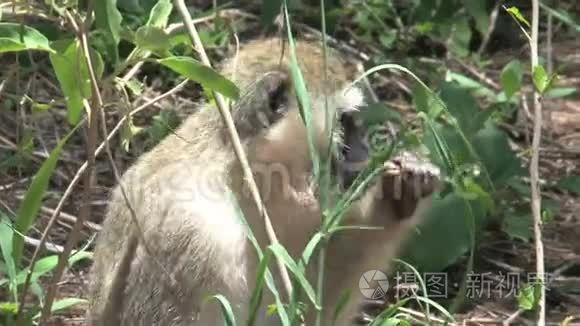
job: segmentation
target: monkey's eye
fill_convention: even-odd
[[[284,113],[287,109],[287,106],[283,103],[279,103],[271,105],[271,111],[276,114],[280,114]]]
[[[285,91],[285,87],[277,87],[270,95],[270,99],[269,104],[270,110],[272,113],[279,114],[284,113],[287,109],[287,95]]]

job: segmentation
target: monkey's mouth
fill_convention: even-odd
[[[354,182],[360,173],[368,166],[370,155],[370,149],[368,144],[366,128],[357,123],[352,114],[342,114],[339,121],[342,132],[342,141],[337,144],[337,150],[333,162],[333,170],[340,188],[344,190],[348,189]]]

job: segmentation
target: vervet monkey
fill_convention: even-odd
[[[95,248],[90,287],[88,319],[90,325],[157,325],[162,326],[223,325],[222,312],[217,303],[204,301],[211,296],[220,293],[231,302],[238,325],[245,325],[258,265],[257,253],[247,237],[249,226],[262,248],[268,245],[264,222],[247,190],[244,177],[217,109],[211,105],[206,105],[184,121],[180,127],[137,161],[125,174],[112,194],[106,217]],[[289,50],[276,39],[252,41],[241,48],[236,58],[225,62],[219,71],[240,85],[243,96],[233,106],[232,113],[278,239],[295,259],[299,258],[307,243],[321,226],[321,214],[316,186],[312,181],[312,166],[305,125],[301,117],[289,69]],[[360,277],[368,270],[384,270],[406,235],[418,222],[439,182],[439,173],[437,168],[404,152],[387,163],[400,167],[403,176],[399,191],[393,176],[386,173],[351,206],[342,225],[365,225],[383,228],[379,230],[351,230],[338,232],[328,241],[323,306],[324,325],[329,325],[339,298],[345,289],[351,291],[350,299],[335,325],[351,325],[362,296],[358,286]],[[328,148],[325,93],[329,110],[340,117],[334,136],[339,144],[333,168],[344,189],[351,184],[358,170],[347,167],[367,162],[369,157],[368,144],[364,138],[365,128],[353,115],[365,104],[361,90],[354,88],[346,89],[353,77],[337,54],[329,51],[327,81],[324,77],[323,53],[320,44],[297,42],[296,53],[310,95],[316,148],[322,155]],[[270,290],[266,289],[256,325],[281,325],[276,316],[266,316],[266,306],[274,303]],[[316,259],[312,257],[307,274],[312,285],[316,284]],[[277,269],[273,264],[269,267],[275,276],[280,293],[284,294]],[[311,307],[306,316],[306,324],[312,326],[316,310]],[[249,225],[240,222],[240,213]]]

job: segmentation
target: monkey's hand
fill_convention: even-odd
[[[394,212],[399,219],[405,219],[413,216],[419,203],[433,194],[440,187],[440,173],[439,169],[428,161],[420,158],[416,155],[409,152],[403,152],[392,159],[386,162],[384,166],[385,170],[382,176],[382,200],[388,201]]]

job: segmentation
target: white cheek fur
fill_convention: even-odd
[[[350,88],[346,88],[341,92],[340,96],[337,97],[340,103],[337,103],[339,108],[343,108],[343,112],[350,112],[358,110],[358,108],[365,105],[364,96],[360,88],[356,87],[352,87]]]
[[[270,141],[279,142],[283,142],[290,138],[296,141],[306,141],[306,135],[300,135],[305,132],[305,127],[296,125],[302,123],[299,113],[292,111],[284,118],[272,126],[268,133],[267,137]],[[328,107],[331,111],[329,116],[334,116],[337,109],[342,111],[338,113],[352,112],[357,111],[360,107],[365,105],[364,95],[360,88],[356,87],[344,88],[338,91],[332,96],[328,96]],[[312,117],[317,137],[323,137],[327,134],[323,131],[331,125],[326,124],[325,100],[323,96],[320,98],[311,98]],[[339,127],[333,136],[335,141],[340,142],[341,138],[341,131]],[[293,108],[296,103],[290,103],[289,106]]]

